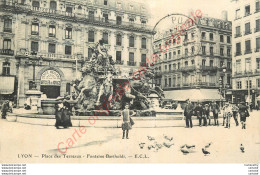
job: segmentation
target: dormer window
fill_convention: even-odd
[[[72,13],[72,7],[66,7],[66,12],[68,13]]]
[[[134,18],[130,18],[129,21],[129,22],[134,23]]]
[[[108,5],[108,0],[104,0],[104,5]]]

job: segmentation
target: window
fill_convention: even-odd
[[[50,1],[50,10],[56,11],[57,7],[57,5],[55,1]]]
[[[260,46],[260,37],[256,38],[256,48],[259,52]]]
[[[210,39],[212,42],[213,38],[214,40],[213,33],[210,33]]]
[[[40,6],[39,1],[33,1],[32,4],[34,10],[38,10]]]
[[[257,19],[256,21],[256,25],[255,32],[259,32],[260,30],[260,19]]]
[[[55,37],[56,35],[56,29],[54,25],[50,25],[49,28],[49,37]]]
[[[252,41],[249,40],[245,41],[245,50],[246,48],[245,53],[245,54],[250,53],[251,53],[251,42]]]
[[[251,58],[246,58],[245,61],[245,70],[246,72],[250,72],[251,70]]]
[[[222,61],[220,61],[220,68],[222,68],[224,64],[224,62]]]
[[[195,50],[194,46],[192,46],[191,49],[192,54],[193,54]]]
[[[202,66],[205,66],[206,64],[206,60],[203,59],[202,62]]]
[[[108,5],[108,0],[104,0],[104,5]]]
[[[32,35],[39,35],[39,24],[37,23],[32,23],[32,27],[31,32]]]
[[[194,65],[195,63],[194,59],[193,61],[192,59],[191,64]]]
[[[214,48],[212,47],[210,47],[210,55],[214,55]]]
[[[169,87],[171,87],[171,78],[169,78]]]
[[[88,48],[88,58],[89,60],[92,56],[93,51],[92,48]]]
[[[213,67],[214,63],[214,61],[212,60],[210,60],[210,67]]]
[[[12,30],[12,19],[4,19],[4,32],[10,32],[11,34]]]
[[[72,39],[72,28],[70,27],[66,27],[65,34],[65,39]]]
[[[134,36],[130,36],[129,39],[129,47],[134,47]]]
[[[9,62],[5,62],[3,63],[2,74],[5,75],[10,75],[10,63]]]
[[[245,35],[250,34],[251,34],[250,23],[251,22],[249,22],[245,24]]]
[[[178,69],[180,69],[180,63],[178,63]]]
[[[242,82],[241,81],[237,81],[237,89],[242,89]]]
[[[94,42],[94,34],[95,36],[94,31],[89,31],[88,34],[88,42]]]
[[[240,26],[237,26],[236,29],[236,33],[235,37],[237,37],[241,36],[241,33]]]
[[[167,53],[164,54],[164,59],[167,60]]]
[[[260,69],[260,58],[257,58],[256,61],[256,65],[257,69]]]
[[[56,45],[51,43],[49,43],[48,50],[49,53],[55,53],[56,51]]]
[[[116,44],[117,46],[121,46],[122,44],[122,38],[121,34],[117,34],[116,39]]]
[[[116,60],[117,62],[121,62],[121,59],[122,55],[121,51],[116,51]]]
[[[224,56],[224,48],[220,48],[220,55],[223,56]]]
[[[227,56],[231,56],[231,49],[229,48],[227,48]]]
[[[236,60],[236,73],[241,73],[241,60]]]
[[[146,25],[147,22],[144,20],[142,20],[141,23],[142,25]]]
[[[222,35],[220,35],[220,42],[224,42],[224,36]]]
[[[3,44],[3,49],[6,50],[11,50],[11,39],[4,39]]]
[[[188,64],[188,61],[185,61],[185,65],[187,68]]]
[[[145,65],[146,61],[146,54],[142,54],[141,57],[141,66],[144,65]]]
[[[188,56],[188,48],[185,48],[185,56]]]
[[[134,66],[135,62],[134,64],[134,54],[135,53],[131,52],[129,54],[129,66]]]
[[[260,88],[260,79],[257,79],[257,87]]]
[[[142,49],[146,49],[146,38],[143,37],[141,43],[141,45]]]
[[[130,18],[129,21],[130,23],[134,23],[134,19],[132,18]]]
[[[165,71],[167,71],[167,65],[165,65]]]
[[[103,18],[105,18],[103,20],[105,21],[102,21],[108,23],[109,22],[108,18],[108,14],[103,14]]]
[[[240,18],[240,9],[237,9],[236,11],[235,18],[238,19]]]
[[[259,12],[260,10],[260,2],[258,0],[255,5],[255,12]]]
[[[71,55],[72,51],[72,47],[67,45],[65,47],[65,54],[67,55]]]
[[[180,49],[179,51],[178,49],[178,55],[182,54],[181,53]]]
[[[230,71],[231,67],[231,62],[227,62],[227,69],[229,69]]]
[[[249,80],[246,81],[247,86],[247,90],[249,88],[252,88],[252,80],[247,81]]]
[[[172,53],[170,51],[169,55],[169,59],[173,58],[172,57]]]
[[[38,52],[38,46],[39,48],[38,42],[32,41],[31,44],[31,51],[34,52]]]
[[[117,16],[116,21],[117,25],[121,25],[122,23],[122,17],[121,16]]]
[[[206,46],[202,46],[202,54],[205,55],[206,53]]]
[[[236,56],[241,55],[241,43],[236,43]]]
[[[104,44],[108,44],[109,43],[108,38],[108,33],[107,32],[103,32],[103,36]]]
[[[72,7],[66,7],[66,12],[70,14],[72,13]]]
[[[165,78],[165,87],[167,87],[167,78]]]
[[[169,65],[169,71],[171,71],[171,65]]]
[[[245,16],[251,15],[250,14],[250,5],[249,5],[245,7]]]
[[[231,43],[231,39],[230,36],[227,36],[227,43]]]
[[[202,39],[206,39],[206,33],[204,32],[202,32]]]
[[[92,21],[94,20],[94,11],[89,11],[89,15],[87,16],[89,16],[89,20]]]

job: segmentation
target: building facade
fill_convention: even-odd
[[[166,91],[165,93],[168,94],[168,98],[181,101],[191,97],[194,93],[196,89],[200,89],[201,97],[203,94],[213,100],[222,99],[221,95],[226,96],[230,98],[230,92],[227,90],[231,88],[231,81],[232,67],[231,63],[232,59],[232,49],[231,40],[232,26],[231,22],[227,20],[227,12],[223,12],[223,19],[217,19],[208,17],[204,15],[198,20],[197,24],[187,29],[183,35],[179,35],[179,39],[171,41],[167,40],[177,31],[177,29],[173,29],[160,36],[159,38],[155,39],[154,46],[156,52],[160,58],[156,65],[156,84],[161,85],[162,89]],[[161,46],[169,45],[166,53],[162,52]],[[221,93],[219,93],[220,87],[221,89]]]
[[[245,1],[237,0],[239,1],[233,1],[233,8],[234,6],[233,15],[234,15],[232,32],[233,30],[233,72],[233,97],[236,102],[245,101],[251,103],[255,106],[260,99],[260,4],[259,0],[255,0]]]
[[[149,9],[143,4],[118,0],[90,0],[84,1],[72,0],[68,1],[58,0],[1,0],[0,16],[1,20],[0,37],[0,67],[1,79],[7,81],[7,85],[1,85],[1,94],[11,94],[14,99],[18,99],[17,104],[22,107],[26,100],[26,92],[33,88],[35,81],[37,89],[46,94],[48,98],[55,98],[70,92],[71,87],[70,82],[80,77],[80,69],[85,60],[89,59],[92,53],[90,47],[93,47],[102,37],[105,45],[116,64],[115,66],[119,72],[119,76],[125,77],[127,76],[145,62],[146,55],[150,55],[152,51],[152,44],[151,40],[152,32],[149,26]],[[8,82],[14,82],[12,88]]]

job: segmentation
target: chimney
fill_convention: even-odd
[[[221,13],[221,19],[225,21],[228,21],[228,12],[225,10],[224,9]]]

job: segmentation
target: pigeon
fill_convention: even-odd
[[[212,142],[208,143],[205,147],[205,148],[209,148],[211,146]]]
[[[184,148],[186,145],[187,144],[183,145],[179,148]]]
[[[245,151],[243,144],[241,144],[240,147],[241,152],[244,153]]]
[[[168,148],[169,148],[173,145],[175,144],[171,143],[173,144],[168,144],[164,142],[163,145]]]
[[[189,151],[187,150],[181,149],[181,151],[184,155],[189,154]]]
[[[164,135],[164,138],[169,141],[171,142],[173,139],[173,137],[171,137],[169,138],[168,136]]]
[[[203,148],[202,147],[202,151],[204,155],[205,156],[211,153],[207,151]]]
[[[152,141],[156,139],[155,138],[150,136],[147,136],[148,140]]]
[[[186,148],[190,149],[191,148],[195,148],[195,145],[186,145]]]
[[[140,149],[143,149],[144,148],[144,144],[146,143],[140,143],[139,145]]]

